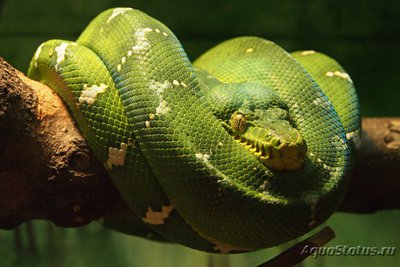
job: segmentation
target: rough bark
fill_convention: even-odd
[[[9,64],[0,58],[0,228],[12,228],[25,221],[33,219],[44,219],[52,221],[59,226],[72,227],[83,225],[102,216],[120,202],[119,196],[103,168],[95,158],[84,139],[79,132],[66,107],[58,97],[45,85],[28,79],[21,73],[12,68]]]
[[[40,83],[30,80],[0,58],[0,228],[9,229],[31,219],[44,219],[52,221],[57,225],[67,227],[76,227],[86,224],[107,214],[118,213],[130,213],[106,173],[102,164],[98,163],[84,139],[80,134],[65,105],[49,88]],[[340,211],[358,213],[373,212],[386,209],[398,209],[400,205],[400,137],[400,118],[363,118],[362,141],[360,153],[352,177],[351,184]]]
[[[362,120],[362,135],[361,146],[355,167],[352,175],[349,189],[339,210],[344,212],[361,213],[372,213],[380,210],[393,209],[400,209],[400,118],[372,118],[364,117]]]

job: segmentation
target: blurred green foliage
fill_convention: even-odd
[[[122,234],[108,229],[96,223],[77,229],[64,229],[53,226],[50,222],[36,221],[21,226],[16,230],[10,231],[0,230],[0,267],[89,267],[93,266],[100,267],[154,266],[171,267],[236,267],[255,266],[272,258],[294,243],[285,244],[279,247],[244,254],[232,255],[213,255],[183,247],[179,245],[160,243]],[[400,218],[398,211],[387,211],[371,215],[336,214],[327,222],[335,230],[337,237],[326,245],[330,247],[338,246],[364,246],[387,247],[392,246],[397,248],[396,255],[392,256],[320,256],[316,258],[310,257],[301,266],[313,267],[324,266],[396,266],[400,260],[400,247],[399,232]]]
[[[74,40],[93,17],[105,9],[117,6],[130,6],[141,10],[158,19],[171,28],[181,41],[190,58],[194,59],[215,44],[229,38],[242,35],[257,35],[274,41],[289,51],[301,49],[314,49],[325,53],[335,58],[347,69],[356,85],[360,96],[363,116],[399,116],[397,100],[400,81],[397,77],[400,54],[398,50],[400,42],[400,2],[396,0],[384,0],[380,1],[368,0],[292,0],[280,1],[268,0],[262,1],[206,0],[200,1],[180,0],[172,1],[138,0],[134,1],[88,0],[83,1],[65,0],[52,1],[48,0],[3,0],[0,16],[0,55],[22,71],[26,71],[31,57],[40,43],[51,38]]]
[[[274,41],[289,51],[301,49],[313,49],[326,53],[339,61],[351,75],[359,94],[363,116],[400,116],[398,103],[400,83],[399,75],[400,47],[400,1],[392,0],[333,0],[323,1],[317,0],[213,1],[209,0],[197,1],[184,0],[170,1],[140,0],[135,1],[87,0],[82,1],[64,0],[53,1],[49,0],[0,0],[0,55],[21,71],[26,71],[31,57],[40,43],[52,38],[74,40],[94,16],[106,9],[118,6],[127,6],[139,9],[163,22],[178,36],[190,58],[194,59],[218,42],[240,35],[257,35]],[[120,234],[104,228],[95,223],[79,229],[59,229],[46,222],[34,222],[14,231],[0,231],[0,266],[12,267],[27,266],[172,266],[254,266],[276,255],[282,248],[277,248],[241,255],[224,256],[210,255],[174,245],[162,244]],[[394,246],[400,247],[399,233],[400,217],[398,211],[386,211],[371,215],[336,214],[327,222],[337,231],[337,238],[328,245]],[[308,259],[303,266],[395,266],[400,260],[400,250],[397,256],[329,256]]]

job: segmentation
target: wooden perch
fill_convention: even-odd
[[[294,266],[300,263],[313,253],[312,252],[317,248],[323,246],[334,238],[335,234],[333,230],[329,227],[324,227],[320,231],[304,240],[294,245],[275,257],[271,259],[266,262],[259,265],[256,267],[281,267]]]
[[[43,84],[30,80],[0,58],[0,214],[0,228],[7,229],[13,228],[23,222],[34,219],[44,219],[52,221],[57,225],[67,227],[77,227],[109,214],[128,214],[129,212],[106,173],[103,165],[96,160],[84,139],[80,134],[66,107],[53,91]],[[339,211],[358,213],[373,212],[386,209],[396,209],[400,207],[400,118],[363,118],[362,145],[349,190]]]

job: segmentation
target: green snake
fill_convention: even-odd
[[[91,22],[76,41],[51,40],[40,45],[33,57],[27,75],[48,85],[58,93],[70,109],[83,135],[98,159],[103,163],[118,190],[136,216],[120,227],[123,231],[136,233],[135,224],[158,234],[163,238],[202,251],[220,253],[235,253],[275,246],[305,234],[325,221],[339,206],[345,193],[355,151],[360,141],[360,123],[357,97],[350,77],[335,60],[314,51],[301,51],[290,54],[271,41],[255,37],[240,37],[223,42],[205,53],[192,64],[175,36],[165,25],[140,11],[129,8],[115,8],[103,12]]]

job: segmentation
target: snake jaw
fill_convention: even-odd
[[[288,121],[280,120],[268,125],[263,125],[263,127],[249,125],[244,133],[241,134],[237,132],[235,134],[234,139],[242,145],[258,159],[262,163],[271,169],[276,170],[287,170],[289,171],[296,170],[302,167],[307,153],[307,147],[305,142],[298,131],[292,127],[290,125]]]

